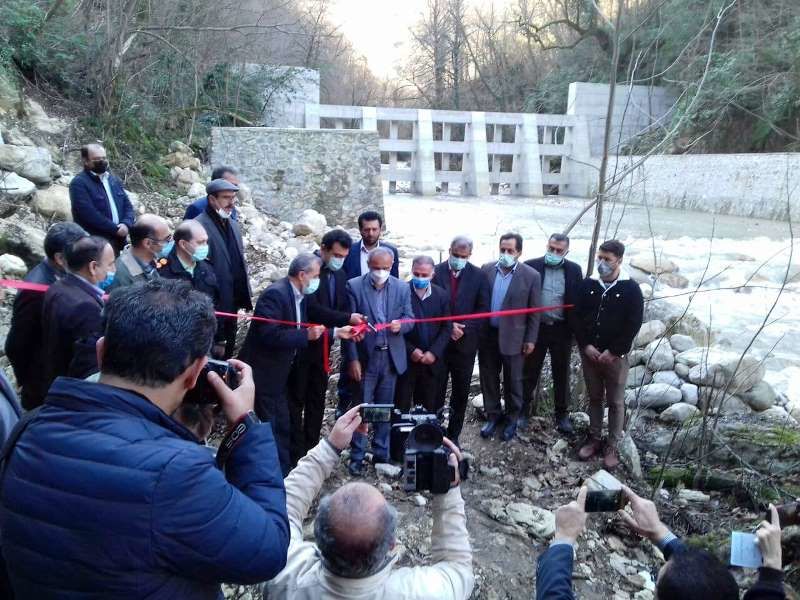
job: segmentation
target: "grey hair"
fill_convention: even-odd
[[[288,272],[288,276],[296,277],[301,272],[307,272],[313,264],[317,263],[321,266],[322,263],[320,258],[310,253],[301,253],[291,261]]]
[[[389,249],[383,246],[378,246],[370,251],[368,254],[368,264],[372,261],[373,257],[377,257],[382,255],[387,256],[394,262],[394,256],[393,252]]]
[[[415,266],[425,264],[432,266],[430,267],[435,267],[435,263],[431,257],[427,255],[418,255],[413,258],[412,264],[412,268]]]
[[[341,488],[338,493],[344,496],[337,500],[335,509],[332,509],[332,495],[327,495],[321,499],[314,525],[316,543],[325,566],[334,575],[354,579],[369,577],[384,567],[387,562],[387,556],[394,543],[398,517],[396,510],[386,501],[381,509],[375,525],[375,535],[370,540],[347,538],[351,523],[362,523],[370,508],[364,495]]]
[[[451,250],[453,248],[464,246],[468,246],[471,252],[473,249],[473,243],[472,239],[464,235],[457,235],[452,241],[450,246]]]

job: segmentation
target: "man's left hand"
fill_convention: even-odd
[[[354,326],[363,324],[367,322],[367,320],[365,316],[361,314],[357,313],[352,313],[350,317],[349,324]]]
[[[123,238],[123,239],[127,237],[129,232],[127,226],[124,224],[119,224],[118,227],[116,234],[118,237]]]
[[[555,517],[556,521],[555,535],[554,539],[568,542],[574,545],[585,527],[586,518],[585,507],[585,502],[588,488],[584,485],[580,490],[577,499],[557,509]]]
[[[525,356],[529,355],[534,352],[535,344],[533,343],[524,343],[523,345],[522,352]]]
[[[608,350],[606,350],[602,353],[601,353],[597,360],[601,363],[607,365],[612,365],[617,358],[617,357]]]
[[[365,434],[368,432],[367,425],[361,421],[360,409],[364,405],[359,405],[352,408],[342,415],[336,422],[327,439],[335,448],[341,451],[348,447],[351,443],[354,432],[358,431]]]
[[[400,333],[402,324],[401,325],[400,321],[395,319],[390,322],[389,330],[393,333],[396,334]]]
[[[363,338],[363,334],[360,329],[358,329],[355,327],[348,325],[349,326],[339,327],[335,328],[335,337],[339,339],[346,340],[350,340],[359,341]]]
[[[425,351],[420,361],[423,365],[430,365],[435,363],[437,359],[435,355],[429,351]]]

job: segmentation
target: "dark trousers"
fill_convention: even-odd
[[[310,357],[296,360],[295,366],[290,373],[288,388],[290,427],[290,452],[292,465],[296,465],[298,461],[302,458],[318,443],[324,414],[326,393],[329,379],[321,364]]]
[[[572,336],[568,326],[565,322],[559,322],[551,325],[541,323],[534,352],[525,358],[523,370],[523,403],[522,414],[526,416],[532,413],[536,413],[536,400],[534,396],[539,380],[546,354],[550,353],[554,395],[555,416],[560,419],[568,413],[569,372],[572,343]]]
[[[499,349],[498,328],[488,327],[488,331],[481,341],[479,351],[480,381],[484,404],[484,410],[489,420],[498,420],[502,415],[500,400],[500,375],[502,370],[503,380],[503,397],[505,401],[505,417],[510,422],[515,422],[519,415],[523,404],[522,395],[523,357],[522,353],[511,355],[501,354]]]
[[[233,318],[225,318],[220,320],[223,331],[225,340],[225,353],[224,358],[227,359],[232,357],[234,353],[236,341],[238,320]],[[236,309],[224,312],[236,313]]]
[[[462,430],[465,417],[466,408],[470,390],[475,360],[475,352],[467,353],[457,351],[452,349],[452,345],[449,345],[443,358],[443,369],[439,386],[439,406],[444,405],[448,381],[450,379],[451,385],[449,420],[446,436],[452,440],[457,440]]]
[[[422,406],[430,412],[437,412],[443,405],[443,397],[440,404],[439,391],[442,369],[441,358],[431,365],[411,362],[409,358],[408,367],[405,373],[398,378],[395,405],[405,413],[414,406]]]
[[[264,380],[271,374],[260,372],[254,372],[254,376],[256,388],[255,411],[259,418],[265,422],[270,421],[277,448],[280,465],[284,478],[291,468],[290,443],[290,421],[286,385],[279,393],[259,393],[258,390],[266,387]]]

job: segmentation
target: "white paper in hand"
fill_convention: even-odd
[[[730,565],[735,566],[758,569],[763,565],[763,558],[758,544],[756,535],[749,533],[733,531],[731,535],[731,548]]]

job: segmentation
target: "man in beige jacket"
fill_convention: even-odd
[[[471,548],[468,536],[464,503],[460,493],[458,473],[448,493],[434,496],[431,553],[432,566],[393,568],[398,558],[394,553],[397,514],[377,489],[365,483],[349,483],[322,499],[315,522],[316,543],[303,540],[303,523],[324,482],[339,463],[339,453],[349,445],[355,431],[364,431],[358,407],[354,407],[340,418],[329,435],[305,456],[285,480],[291,535],[286,568],[264,586],[264,599],[317,599],[466,600],[471,594],[474,583]],[[454,467],[461,457],[457,447],[445,439],[453,453],[449,459]]]

